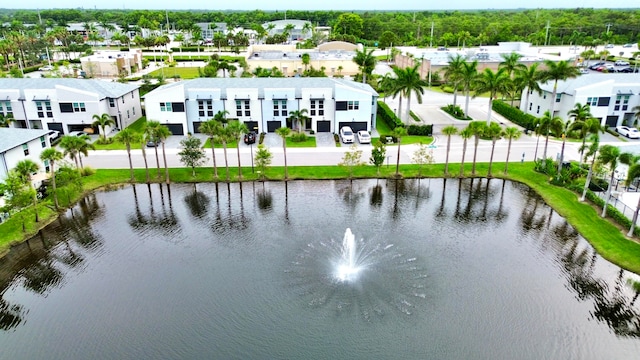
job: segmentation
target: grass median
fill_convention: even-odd
[[[584,237],[588,240],[601,256],[627,270],[640,274],[640,244],[625,236],[626,230],[599,216],[599,212],[592,204],[579,202],[577,194],[567,189],[551,185],[546,175],[533,171],[533,163],[509,163],[509,175],[503,175],[504,163],[494,163],[493,172],[495,178],[501,178],[523,183],[538,193],[556,212],[562,216]],[[0,225],[0,253],[7,250],[11,244],[29,237],[36,233],[39,228],[56,216],[50,205],[51,199],[46,199],[40,207],[43,211],[40,215],[44,220],[37,224],[33,222],[32,209],[19,216],[14,216],[8,221]],[[288,166],[289,180],[327,180],[348,178],[348,168],[337,166]],[[80,192],[70,201],[77,201],[86,191],[129,183],[129,169],[99,169],[92,175],[83,178],[84,193]],[[218,167],[219,178],[214,180],[212,167],[196,168],[196,177],[192,176],[190,168],[170,168],[170,178],[172,183],[182,183],[226,181],[226,171],[224,167]],[[424,177],[429,178],[441,178],[443,174],[444,164],[426,165],[422,169],[417,165],[400,165],[400,174],[406,178]],[[395,164],[381,166],[379,177],[374,166],[358,166],[353,169],[353,178],[392,178],[395,174]],[[268,180],[283,180],[284,168],[275,166],[268,168],[265,174]],[[242,167],[242,181],[257,181],[261,174],[249,167]],[[164,182],[162,168],[158,176],[157,168],[150,168],[151,182]],[[142,184],[146,181],[145,169],[135,169],[135,181]],[[483,177],[487,175],[488,163],[478,163],[476,177]],[[235,182],[239,180],[237,167],[229,167],[229,180]],[[459,174],[459,164],[450,164],[449,169],[452,174]],[[471,176],[471,164],[465,164],[465,176]],[[23,233],[21,224],[24,218],[27,231]]]

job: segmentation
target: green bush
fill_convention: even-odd
[[[590,190],[594,192],[602,192],[607,191],[609,185],[607,180],[598,178],[592,178],[590,183],[589,186],[589,190]]]
[[[432,135],[433,131],[433,125],[411,125],[407,127],[407,131],[408,135],[430,136]]]
[[[307,140],[307,138],[308,138],[306,134],[302,132],[298,133],[293,133],[290,137],[293,142],[303,142]]]
[[[119,51],[126,52],[128,52],[130,49],[126,47],[123,47],[119,49]]]
[[[494,100],[492,104],[492,109],[512,122],[525,128],[526,129],[531,130],[535,129],[536,116],[531,115],[527,114],[516,108],[512,107],[504,102],[500,100]]]
[[[263,144],[264,139],[266,135],[266,133],[265,132],[261,132],[259,136],[259,144]]]
[[[388,106],[385,102],[378,101],[377,111],[379,118],[383,120],[391,130],[392,130],[399,126],[404,128],[404,124],[402,122]]]
[[[455,106],[451,104],[450,104],[446,106],[441,108],[441,109],[457,119],[462,120],[472,120],[472,118],[467,116],[465,116],[464,112],[459,106]]]

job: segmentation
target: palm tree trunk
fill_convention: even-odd
[[[237,155],[238,165],[238,178],[241,182],[242,178],[242,169],[241,165],[240,152],[239,145],[240,139],[238,139]]]
[[[583,158],[585,146],[586,144],[586,139],[587,135],[586,134],[583,138],[582,144],[580,152],[579,166],[582,165]]]
[[[634,212],[629,231],[627,234],[628,237],[632,237],[634,234],[635,229],[639,211],[640,209],[640,198],[639,198],[637,206]]]
[[[159,179],[160,175],[160,169],[159,156],[158,152],[157,143],[154,142],[155,148],[155,154],[157,166],[157,176]]]
[[[580,199],[581,202],[584,202],[586,198],[587,189],[588,189],[590,184],[596,159],[595,154],[594,155],[594,156],[588,172],[588,173],[582,195]]]
[[[468,109],[470,96],[470,90],[468,89],[466,89],[465,107],[465,116],[469,117],[468,113]]]
[[[614,176],[614,172],[612,169],[608,188],[607,190],[606,197],[604,203],[603,210],[601,216],[603,218],[607,217],[606,216],[607,208],[609,201],[610,195],[611,197],[611,192]]]
[[[214,144],[214,140],[213,137],[210,137],[211,149],[212,153],[213,165],[214,174],[214,178],[217,179],[218,177],[217,165],[216,160],[214,148],[215,148]]]
[[[399,175],[399,170],[400,152],[401,138],[398,138],[398,147],[397,156],[396,173],[396,177],[400,176]]]
[[[288,167],[287,163],[286,144],[286,140],[283,136],[283,146],[284,164],[284,171],[285,169],[284,179],[287,180],[288,178]]]
[[[487,121],[487,125],[489,125],[491,121],[492,109],[492,105],[493,97],[490,95],[491,96],[489,100],[488,108]]]
[[[492,177],[492,165],[494,153],[496,141],[494,138],[492,141],[492,147],[490,155],[490,159],[488,167],[488,177]]]
[[[466,152],[467,146],[467,139],[464,139],[463,144],[463,148],[461,161],[459,177],[462,178],[464,175],[464,165]]]
[[[397,112],[396,116],[401,117],[399,116],[398,115],[402,113],[402,95],[401,93],[399,99],[398,114]]]
[[[223,146],[225,162],[226,172],[226,181],[228,182],[230,179],[229,169],[227,153],[227,145],[226,141],[223,141]]]
[[[449,135],[447,140],[447,144],[446,155],[445,164],[444,175],[447,176],[449,175],[448,171],[448,167],[450,150],[451,135]]]
[[[80,164],[81,169],[84,169],[84,166],[82,160],[82,153],[81,155],[79,152],[78,157]]]
[[[549,136],[549,131],[547,128],[547,133],[545,139],[545,144],[543,154],[543,160],[546,160],[547,156],[547,152]]]
[[[131,151],[130,144],[128,143],[126,143],[126,147],[130,169],[130,178],[133,183],[134,180],[134,172],[132,162]]]
[[[508,166],[510,153],[512,141],[511,137],[510,139],[509,137],[508,148],[505,164],[504,174],[506,175],[508,172]]]
[[[557,174],[559,175],[562,169],[563,159],[565,147],[566,140],[566,136],[563,140],[563,141],[561,149],[559,161],[557,170]]]
[[[167,163],[167,161],[165,149],[165,143],[166,142],[162,141],[162,147],[163,159],[165,171],[165,178],[166,184],[169,184],[170,182],[169,173]]]
[[[150,182],[150,177],[148,164],[145,147],[145,144],[142,144],[142,153],[145,166],[146,174],[146,183],[149,184]]]
[[[472,167],[472,175],[475,175],[476,171],[476,166],[477,152],[479,141],[479,137],[480,136],[476,135],[474,141],[474,151]]]
[[[53,190],[54,204],[57,210],[59,208],[59,204],[58,200],[56,187],[55,170],[55,161],[52,160],[51,163],[51,172],[52,176],[51,177]]]
[[[406,99],[407,99],[406,113],[405,116],[405,124],[409,124],[411,118],[410,107],[411,96],[411,92],[409,92]]]
[[[453,100],[453,106],[455,107],[457,103],[457,84],[454,85]]]

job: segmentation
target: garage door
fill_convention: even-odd
[[[164,124],[170,131],[173,135],[184,135],[184,129],[182,124]]]
[[[339,125],[340,129],[341,128],[344,126],[350,126],[354,132],[356,132],[362,130],[367,130],[367,122],[340,122]]]
[[[194,133],[200,133],[200,130],[199,129],[201,125],[204,122],[193,122]]]
[[[50,122],[52,123],[47,123],[47,126],[49,130],[53,130],[57,131],[61,134],[63,134],[64,133],[63,128],[63,124],[58,122]]]
[[[258,122],[256,121],[245,121],[244,123],[249,131],[251,132],[252,131],[257,133],[258,131]]]
[[[279,128],[281,127],[281,122],[279,121],[267,121],[267,124],[268,132],[274,132]]]
[[[331,132],[331,121],[317,121],[317,132]]]

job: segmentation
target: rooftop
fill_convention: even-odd
[[[3,153],[11,149],[21,146],[26,143],[32,140],[36,139],[49,133],[49,130],[21,129],[23,128],[0,128],[0,153]]]
[[[88,92],[97,93],[102,98],[116,98],[126,94],[139,88],[139,85],[131,84],[124,84],[116,82],[110,82],[101,80],[85,79],[53,78],[6,78],[0,80],[0,89],[10,90],[15,89],[19,90],[22,94],[24,90],[39,89],[55,89],[59,86],[69,87]]]

